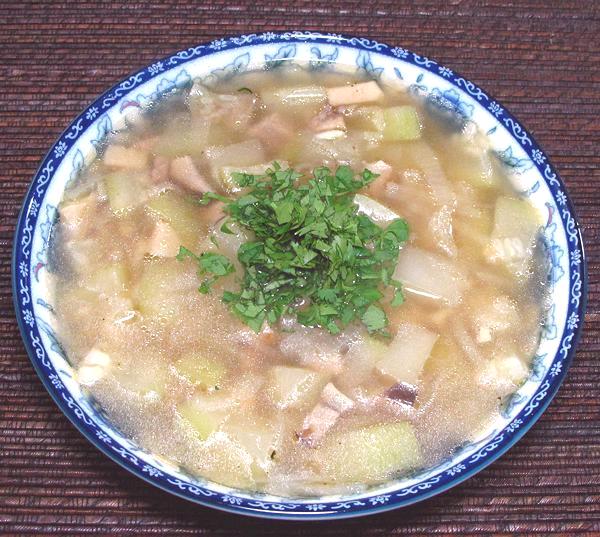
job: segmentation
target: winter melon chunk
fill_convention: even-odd
[[[384,375],[390,377],[396,382],[402,382],[414,385],[418,383],[423,368],[438,338],[438,335],[418,325],[403,322],[399,327],[396,334],[389,347],[388,352],[384,358],[377,362],[376,368]]]
[[[219,385],[226,373],[226,367],[219,361],[214,359],[210,359],[198,354],[189,354],[178,360],[175,364],[176,371],[193,384],[197,384],[207,389],[212,390],[219,389]]]
[[[271,379],[271,385],[268,391],[272,401],[277,407],[281,409],[301,407],[314,402],[318,396],[322,387],[325,383],[322,375],[316,372],[302,368],[283,366],[277,366],[272,368],[270,373]]]
[[[542,224],[541,216],[535,207],[525,200],[507,197],[499,197],[496,202],[494,221],[494,226],[489,244],[485,250],[485,255],[488,261],[492,263],[503,262],[511,272],[518,274],[525,271],[530,262],[537,234]]]
[[[144,191],[143,180],[139,174],[132,173],[125,171],[116,171],[105,176],[104,181],[104,187],[107,195],[110,208],[113,213],[117,215],[123,214],[138,205],[142,203]]]
[[[125,292],[128,286],[128,274],[127,267],[122,263],[112,263],[101,267],[94,271],[90,272],[85,279],[84,287],[99,294],[111,295],[117,295]]]
[[[206,233],[207,227],[203,217],[203,208],[198,206],[181,194],[170,190],[161,193],[149,200],[147,207],[148,211],[153,215],[168,223],[173,229],[182,242],[182,244],[191,249],[195,249],[199,241],[200,237]]]
[[[349,431],[337,433],[329,437],[321,448],[317,450],[316,456],[323,466],[323,473],[332,479],[347,482],[367,483],[386,479],[397,473],[409,471],[418,467],[421,463],[421,451],[412,426],[406,422],[399,422],[369,426]]]
[[[387,108],[383,110],[385,125],[383,133],[384,140],[389,141],[413,140],[421,138],[421,121],[415,108],[411,106],[406,105]]]
[[[526,200],[508,197],[499,197],[496,202],[494,221],[494,229],[492,235],[495,238],[517,237],[523,242],[524,246],[529,246],[533,241],[537,232],[541,226],[542,222],[541,214]]]
[[[141,273],[132,293],[133,302],[136,307],[144,316],[164,319],[173,318],[180,314],[185,302],[182,298],[196,292],[198,283],[194,268],[191,264],[180,262],[173,258],[161,258],[144,261]]]
[[[177,410],[180,415],[194,431],[200,440],[205,440],[213,433],[217,431],[227,416],[225,412],[220,410],[210,411],[204,409],[196,402],[192,400],[178,405]]]
[[[121,386],[127,390],[134,392],[142,396],[146,396],[150,395],[154,396],[163,397],[165,394],[168,381],[168,371],[164,365],[155,363],[153,360],[143,360],[133,364],[131,363],[115,367],[113,373],[115,378]]]

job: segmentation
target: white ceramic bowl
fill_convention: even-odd
[[[503,107],[480,88],[435,61],[406,50],[366,39],[314,32],[266,33],[221,39],[184,50],[136,72],[103,94],[72,122],[46,155],[27,193],[17,227],[14,246],[13,279],[15,307],[23,339],[36,371],[61,410],[96,447],[134,474],[163,489],[201,504],[243,514],[288,519],[340,518],[377,512],[411,504],[450,488],[485,467],[511,447],[534,423],[549,403],[563,379],[572,358],[583,319],[586,291],[586,274],[582,242],[575,216],[562,181],[530,134]],[[140,448],[114,428],[104,413],[88,399],[72,375],[72,369],[56,335],[52,278],[48,263],[49,240],[57,217],[57,208],[67,184],[95,157],[97,144],[112,130],[122,127],[128,113],[172,90],[189,85],[196,78],[215,80],[253,69],[277,69],[286,62],[294,62],[306,69],[342,69],[401,85],[427,98],[427,103],[474,123],[488,135],[493,149],[506,166],[516,187],[547,215],[544,236],[549,265],[548,279],[552,300],[546,315],[542,336],[528,381],[504,403],[502,415],[481,437],[457,450],[449,459],[435,467],[356,495],[294,500],[233,489],[190,476],[181,469]]]

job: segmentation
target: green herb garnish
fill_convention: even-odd
[[[187,258],[192,258],[197,262],[199,267],[198,272],[201,276],[208,273],[214,276],[204,279],[199,286],[199,291],[205,295],[209,292],[211,286],[218,278],[234,272],[234,267],[228,258],[220,254],[212,252],[205,252],[199,255],[195,254],[187,248],[181,246],[176,258],[181,261]]]
[[[315,169],[312,177],[304,177],[290,169],[283,170],[277,163],[265,175],[234,174],[234,178],[246,192],[240,198],[230,199],[210,193],[204,195],[201,204],[217,199],[224,201],[228,219],[220,229],[228,231],[227,222],[234,222],[252,231],[256,238],[240,246],[236,255],[245,272],[239,292],[224,291],[223,299],[231,311],[257,332],[265,323],[274,324],[284,315],[292,314],[302,325],[323,327],[335,334],[355,320],[361,320],[370,333],[387,335],[388,319],[380,304],[385,287],[390,286],[396,289],[391,305],[400,305],[403,301],[401,283],[391,278],[396,264],[400,246],[408,237],[408,225],[404,219],[396,219],[383,229],[367,217],[358,213],[353,195],[378,177],[367,169],[356,176],[348,166],[341,166],[334,172],[325,167]],[[178,258],[192,257],[198,262],[200,275],[213,274],[201,282],[200,291],[206,293],[217,278],[233,272],[233,264],[222,255],[206,252],[198,256],[182,247]]]

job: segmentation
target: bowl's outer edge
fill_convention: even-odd
[[[301,514],[279,510],[262,510],[250,511],[235,504],[217,502],[210,498],[203,499],[160,483],[119,457],[98,440],[68,405],[58,397],[58,393],[36,359],[36,352],[24,321],[19,300],[18,277],[19,264],[23,259],[19,252],[20,240],[24,232],[24,224],[36,185],[36,181],[50,158],[54,143],[43,159],[27,191],[18,217],[13,244],[12,263],[12,280],[13,302],[18,325],[27,352],[33,366],[45,387],[57,405],[79,431],[97,448],[122,467],[155,486],[182,498],[210,507],[233,513],[259,517],[294,520],[317,520],[346,518],[376,513],[410,505],[446,491],[464,481],[496,460],[515,444],[533,425],[551,402],[561,384],[574,357],[576,348],[581,335],[587,302],[587,286],[588,282],[587,265],[581,230],[571,200],[567,195],[566,206],[574,219],[571,230],[576,238],[575,243],[581,251],[581,296],[579,304],[575,309],[580,321],[573,333],[563,362],[564,368],[547,391],[542,403],[532,411],[526,423],[500,448],[467,471],[457,475],[440,486],[425,490],[413,497],[380,505],[374,503],[363,508],[349,508],[343,511],[323,513],[318,511]],[[314,32],[289,32],[285,33],[268,33],[274,37],[269,41],[274,43],[309,42],[330,42],[331,36],[337,37],[340,45],[352,47],[361,50],[372,50],[375,45],[383,45],[387,50],[376,50],[381,54],[391,56],[392,47],[364,38]],[[90,107],[97,106],[112,93],[118,90],[122,83],[144,73],[146,68],[136,71],[106,91],[84,109],[59,136],[57,142],[80,121]],[[249,47],[262,34],[225,38],[231,44],[236,38],[242,44],[233,44],[227,48]],[[201,46],[174,53],[159,60],[163,62]],[[562,191],[567,192],[561,177],[556,174],[555,178]],[[504,115],[516,123],[515,119],[504,106]],[[535,140],[522,125],[522,130],[530,139]],[[420,63],[420,67],[433,71],[427,64]],[[416,58],[428,59],[402,49]],[[547,163],[552,172],[556,172],[548,158]],[[472,89],[479,90],[478,86],[473,84]],[[186,63],[187,58],[177,65]],[[436,68],[441,66],[434,61]],[[318,500],[311,503],[319,504]]]

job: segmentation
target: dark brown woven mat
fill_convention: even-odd
[[[600,294],[598,270],[600,259],[600,2],[592,0],[459,1],[307,1],[151,1],[0,2],[0,313],[0,534],[23,534],[238,535],[378,535],[554,533],[600,535]],[[77,112],[92,98],[130,72],[172,52],[222,35],[284,29],[311,29],[366,36],[418,51],[461,73],[503,102],[530,130],[552,158],[568,186],[584,228],[590,274],[589,304],[584,335],[566,381],[544,416],[515,448],[487,469],[451,491],[411,508],[367,518],[333,523],[295,524],[247,519],[199,507],[163,493],[127,473],[91,446],[60,413],[38,380],[24,352],[14,318],[10,290],[10,253],[16,216],[26,187],[46,149]]]

